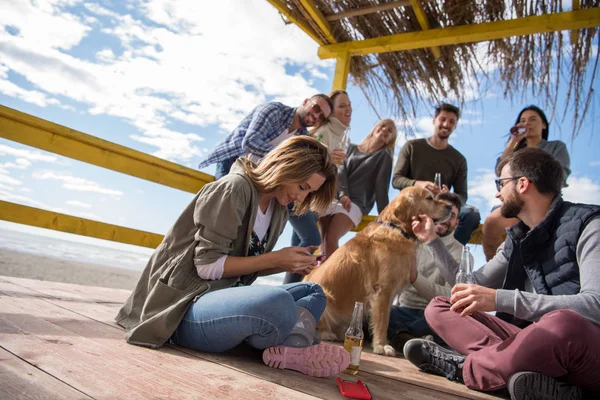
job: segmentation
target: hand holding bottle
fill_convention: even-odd
[[[518,146],[521,141],[526,140],[527,134],[527,127],[519,124],[514,126],[510,129],[510,133],[511,137],[508,145],[514,149]]]

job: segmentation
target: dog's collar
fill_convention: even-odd
[[[408,233],[400,227],[390,222],[385,222],[377,220],[375,220],[376,223],[382,225],[390,227],[399,231],[406,239],[410,240],[412,239]]]

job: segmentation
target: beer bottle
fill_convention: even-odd
[[[356,375],[358,372],[364,337],[364,333],[362,328],[363,302],[355,302],[355,305],[351,323],[345,335],[344,345],[344,349],[349,352],[351,357],[349,366],[342,372],[346,373]]]
[[[456,276],[456,283],[464,283],[471,284],[475,282],[473,275],[472,264],[471,259],[471,255],[468,247],[464,246],[463,248],[459,270]]]

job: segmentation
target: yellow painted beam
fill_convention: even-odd
[[[578,31],[574,30],[572,30],[570,34],[571,44],[574,45],[577,41]],[[572,0],[572,10],[579,10],[580,8],[580,1],[578,0]]]
[[[369,223],[374,221],[376,218],[376,216],[367,215],[365,217],[364,215],[359,225],[355,228],[351,231],[358,232],[365,228]]]
[[[273,6],[290,21],[295,24],[307,34],[320,45],[324,45],[325,43],[314,31],[311,27],[306,24],[293,16],[292,15],[289,8],[280,0],[266,0]]]
[[[327,39],[329,43],[335,43],[337,42],[332,34],[330,25],[320,10],[316,6],[313,0],[300,0],[301,3],[306,10],[324,34]]]
[[[332,90],[346,90],[349,71],[350,61],[350,57],[348,53],[339,55],[336,59],[336,65],[334,75]]]
[[[600,8],[587,9],[537,16],[533,16],[517,19],[443,28],[439,28],[418,32],[413,32],[386,36],[358,41],[340,43],[321,46],[317,52],[321,59],[334,58],[346,52],[353,56],[398,51],[474,42],[486,41],[508,37],[567,30],[590,28],[600,26]]]
[[[0,201],[0,219],[11,222],[49,229],[123,243],[151,248],[155,248],[162,242],[163,236],[158,234],[143,231],[104,223],[87,219],[77,217],[4,201]]]
[[[425,13],[419,0],[410,0],[410,3],[420,25],[423,31],[431,29],[430,28],[427,17]],[[436,46],[431,48],[433,55],[438,59],[441,55],[440,48]]]
[[[88,163],[195,194],[203,185],[214,180],[213,176],[122,146],[118,145],[18,111],[0,105],[0,137]]]

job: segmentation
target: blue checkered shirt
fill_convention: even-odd
[[[243,119],[240,123],[226,139],[218,145],[208,158],[199,164],[200,169],[212,164],[239,157],[250,152],[262,158],[274,147],[268,143],[277,137],[292,125],[296,109],[277,102],[272,102],[257,106],[250,114]],[[302,126],[298,131],[298,135],[307,135],[307,130]]]

